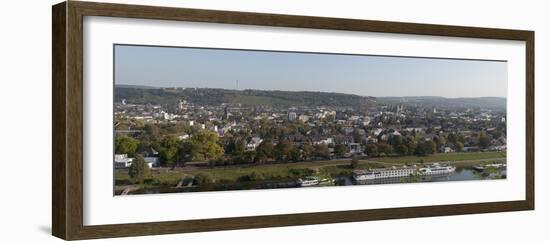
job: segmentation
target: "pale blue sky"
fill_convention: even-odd
[[[507,87],[507,62],[443,59],[330,54],[236,50],[235,50],[116,45],[115,50],[115,84],[142,85],[160,87],[217,88],[236,89],[238,79],[238,89],[338,92],[366,96],[432,96],[455,97],[506,97]]]

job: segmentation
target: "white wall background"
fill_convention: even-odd
[[[225,1],[221,0],[183,1],[166,0],[162,1],[129,0],[117,2],[148,3],[197,8],[277,13],[397,21],[536,30],[536,145],[536,211],[383,221],[216,232],[157,236],[154,240],[335,240],[344,239],[397,240],[414,240],[421,237],[425,240],[547,240],[549,235],[546,229],[550,220],[550,190],[547,186],[550,180],[546,170],[550,170],[550,164],[542,154],[549,142],[544,136],[550,133],[547,125],[550,111],[544,104],[550,101],[548,94],[550,70],[545,67],[550,65],[550,17],[545,1],[503,1],[489,0],[483,1],[391,0],[381,1],[341,0],[337,1],[305,0],[252,1],[243,0]],[[0,39],[0,148],[1,152],[0,183],[0,240],[57,240],[49,234],[51,229],[51,65],[51,5],[59,1],[6,1],[0,11],[0,28],[2,35]],[[154,237],[120,238],[120,240],[150,240]]]

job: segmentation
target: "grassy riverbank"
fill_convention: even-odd
[[[249,181],[270,180],[281,180],[296,179],[304,176],[313,175],[326,177],[350,174],[352,170],[349,159],[332,160],[262,165],[241,167],[223,167],[194,169],[188,168],[176,168],[174,171],[167,168],[156,169],[151,172],[151,176],[146,182],[145,187],[164,186],[175,186],[182,177],[187,176],[200,176],[205,183],[228,183]],[[359,160],[357,168],[364,168],[387,167],[395,165],[399,165],[420,163],[449,162],[453,165],[461,167],[468,167],[477,164],[484,163],[488,163],[496,161],[501,162],[506,161],[506,152],[477,152],[475,153],[454,153],[438,154],[427,156],[413,156],[391,157],[370,158],[366,160]],[[116,170],[115,175],[116,186],[121,186],[131,184],[126,170]]]
[[[393,157],[371,158],[367,161],[378,161],[388,163],[404,164],[407,163],[417,163],[423,160],[425,163],[440,162],[449,162],[470,161],[474,161],[488,159],[506,159],[506,152],[471,152],[467,153],[441,153],[433,155],[425,156],[405,156]]]

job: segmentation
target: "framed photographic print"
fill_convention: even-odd
[[[534,32],[530,31],[238,12],[68,1],[53,6],[53,188],[53,235],[68,240],[376,220],[526,210],[534,210]]]

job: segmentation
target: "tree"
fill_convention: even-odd
[[[383,154],[388,155],[392,153],[392,149],[391,145],[384,143],[379,143],[378,146],[378,153],[385,153]]]
[[[223,156],[224,152],[223,148],[218,144],[218,137],[216,133],[209,131],[201,130],[194,135],[185,143],[184,148],[188,155],[191,161],[202,161],[215,160]]]
[[[354,134],[353,132],[354,138],[354,142],[357,143],[361,143],[361,137],[358,129],[354,129]]]
[[[310,159],[313,154],[314,150],[314,147],[308,143],[307,143],[302,146],[302,152],[303,158],[307,160]]]
[[[436,151],[436,143],[431,140],[427,140],[429,141],[422,141],[418,143],[415,153],[418,155],[427,155],[434,154]]]
[[[146,123],[148,124],[145,124],[144,129],[145,133],[153,139],[158,139],[159,136],[160,138],[160,130],[158,126],[150,123]]]
[[[460,134],[457,134],[457,138],[456,138],[458,142],[460,142],[465,143],[466,139],[465,139],[464,135]]]
[[[339,144],[335,146],[334,151],[335,155],[338,157],[343,157],[348,150],[347,149],[346,145],[342,144]]]
[[[179,149],[179,140],[177,136],[173,135],[167,135],[162,138],[158,147],[158,151],[162,161],[166,165],[174,166],[176,164],[176,160]]]
[[[413,138],[407,138],[406,144],[408,151],[408,155],[414,155],[415,153],[415,151],[417,147],[417,141]]]
[[[242,138],[238,139],[235,143],[235,146],[234,153],[240,154],[245,152],[245,143],[243,139]]]
[[[409,150],[408,149],[407,145],[403,144],[402,144],[398,146],[397,149],[397,153],[401,155],[407,155]]]
[[[486,149],[490,146],[491,142],[491,140],[489,136],[488,137],[484,131],[483,131],[479,133],[478,139],[479,147],[482,149]]]
[[[280,140],[275,147],[274,154],[275,154],[275,158],[279,160],[287,160],[293,147],[291,142],[285,139],[281,140]]]
[[[148,165],[144,159],[141,155],[137,155],[132,162],[128,170],[128,173],[133,182],[136,183],[143,184],[144,180],[150,175],[150,170]]]
[[[115,153],[120,154],[126,154],[132,158],[135,154],[139,146],[140,142],[137,140],[131,137],[127,136],[120,136],[115,138]]]
[[[236,141],[234,141],[234,149],[232,150],[232,154],[233,158],[235,161],[240,163],[244,158],[245,150],[245,143],[243,139],[241,138],[240,138]]]
[[[223,143],[224,143],[222,147],[223,147],[225,154],[231,155],[235,153],[237,139],[229,137],[229,135],[227,135],[220,141]]]
[[[260,143],[260,144],[256,149],[256,154],[254,158],[255,161],[258,162],[262,163],[269,159],[269,158],[273,158],[274,146],[272,142],[270,141],[264,141]]]
[[[440,146],[442,145],[445,145],[447,141],[446,141],[445,137],[441,136],[435,136],[434,135],[433,140],[438,148]]]
[[[300,150],[298,147],[293,147],[289,154],[290,160],[295,161],[300,161],[302,157]]]
[[[330,153],[327,145],[325,144],[320,144],[315,146],[315,152],[314,150],[315,156],[317,156],[318,157],[327,159],[330,158]]]
[[[424,147],[425,149],[427,154],[435,154],[437,149],[436,146],[435,142],[434,142],[430,140],[431,141],[427,141],[424,143]]]
[[[367,144],[366,147],[366,153],[369,157],[373,157],[378,156],[378,149],[377,145],[373,144]]]
[[[456,151],[463,151],[464,145],[462,142],[456,142]]]
[[[456,144],[458,140],[458,138],[456,134],[454,133],[450,133],[449,135],[448,133],[447,140],[450,143]]]
[[[256,161],[256,152],[252,151],[248,151],[244,153],[243,158],[242,160],[238,160],[241,161],[244,163],[251,163]]]
[[[400,135],[392,135],[389,139],[389,143],[395,148],[396,148],[402,144],[403,142],[403,137]]]

